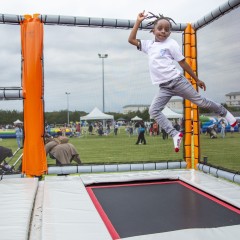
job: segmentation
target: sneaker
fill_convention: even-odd
[[[179,132],[181,133],[179,133],[173,137],[173,140],[174,144],[175,152],[179,152],[182,139],[183,135],[183,133]]]
[[[233,115],[228,111],[227,112],[227,113],[225,117],[228,122],[231,126],[231,127],[235,127],[237,125],[237,121]]]

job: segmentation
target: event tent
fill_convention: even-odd
[[[23,124],[23,122],[18,119],[12,123],[16,124]]]
[[[136,116],[130,120],[135,121],[141,121],[143,119],[137,116]]]
[[[177,113],[172,110],[168,107],[167,106],[163,109],[162,113],[168,118],[183,118],[183,114]]]
[[[178,119],[183,118],[183,114],[181,114],[177,113],[173,111],[168,107],[166,105],[162,112],[168,119]],[[151,118],[152,120],[152,117]]]
[[[85,116],[81,117],[80,116],[80,120],[113,120],[114,118],[114,116],[113,115],[109,115],[104,113],[101,111],[96,107],[90,112],[90,113]]]

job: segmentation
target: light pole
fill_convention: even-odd
[[[105,106],[104,91],[104,58],[107,58],[108,56],[108,54],[98,54],[99,58],[103,59],[102,60],[102,85],[103,95],[102,93],[103,99],[103,112],[105,112]]]
[[[65,93],[67,96],[67,123],[69,126],[69,96],[70,92],[65,92]]]

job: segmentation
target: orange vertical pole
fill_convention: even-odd
[[[199,146],[200,146],[199,139],[199,113],[198,106],[192,103],[188,100],[185,100],[185,138],[184,144],[185,150],[185,160],[187,163],[187,168],[195,168],[199,160],[200,155]],[[196,39],[196,35],[194,30],[189,23],[185,29],[184,36],[184,52],[186,61],[190,66],[197,76],[197,68]],[[194,79],[191,78],[189,74],[185,73],[185,77],[191,82],[194,88],[198,91],[198,87]]]
[[[184,157],[187,164],[187,168],[192,168],[192,120],[192,110],[191,103],[190,101],[185,99],[184,102],[184,108],[185,124],[184,143]],[[191,66],[191,26],[192,25],[188,24],[184,32],[184,52],[185,58],[187,63]],[[191,78],[189,74],[185,72],[185,76],[191,83]]]
[[[37,14],[33,15],[33,17],[29,15],[24,15],[25,19],[21,23],[21,35],[22,57],[22,82],[24,102],[24,146],[23,153],[22,172],[29,176],[41,176],[47,169],[47,164],[43,138],[44,134],[43,98],[43,68],[42,64],[43,52],[43,25],[38,18]]]
[[[193,153],[194,159],[194,166],[191,166],[196,169],[197,164],[199,161],[200,155],[199,146],[200,148],[199,137],[199,109],[197,105],[193,104],[192,103],[193,121],[193,133],[194,155]],[[197,58],[196,39],[196,35],[195,31],[191,26],[191,67],[195,74],[197,75]],[[198,91],[198,87],[195,80],[193,78],[192,80],[192,84],[194,88]]]

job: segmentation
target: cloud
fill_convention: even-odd
[[[198,0],[177,0],[173,1],[145,0],[123,0],[119,1],[105,0],[90,0],[86,1],[72,0],[64,1],[50,0],[20,0],[1,0],[1,9],[2,13],[16,14],[18,15],[38,13],[44,14],[78,16],[111,18],[124,19],[136,19],[137,13],[144,10],[156,13],[161,13],[174,19],[178,22],[193,22],[205,15],[211,10],[226,2],[226,0],[212,0],[207,2],[203,2]]]
[[[44,25],[44,67],[45,111],[66,109],[67,105],[66,91],[71,93],[69,96],[70,110],[83,110],[89,112],[96,106],[102,109],[102,60],[98,58],[98,53],[107,53],[109,57],[104,60],[105,94],[105,111],[122,111],[122,106],[130,104],[150,104],[158,87],[151,85],[148,67],[147,56],[137,50],[127,42],[129,30],[78,27],[50,26]],[[56,14],[78,16],[135,19],[138,12],[144,9],[169,16],[178,22],[195,21],[225,1],[212,1],[206,4],[196,1],[183,0],[172,3],[162,2],[159,9],[159,0],[146,1],[142,0],[123,0],[118,2],[106,0],[99,1],[91,0],[84,3],[70,0],[66,2],[56,1],[20,1],[11,0],[11,4],[6,0],[2,6],[2,13],[13,13],[18,14],[38,12],[45,14]],[[207,93],[202,93],[222,102],[226,92],[236,87],[236,71],[232,70],[238,68],[239,53],[233,49],[237,47],[239,37],[237,29],[237,23],[226,19],[226,15],[221,19],[221,24],[213,29],[215,21],[199,31],[198,37],[199,49],[199,76],[207,83],[208,89]],[[1,24],[0,29],[1,38],[0,45],[0,58],[0,74],[1,86],[21,86],[21,63],[20,30],[19,26],[5,25]],[[22,110],[22,101],[3,101],[0,109],[15,109]],[[138,37],[142,39],[154,38],[148,31],[138,31]],[[182,33],[171,34],[181,44]],[[223,32],[229,40],[230,35],[231,44],[219,39],[223,39]],[[223,72],[227,77],[231,76],[231,80],[226,84],[226,77],[222,79]],[[221,87],[216,92],[216,85],[211,78],[218,82]],[[225,20],[229,24],[222,29]],[[225,33],[232,28],[236,31]],[[211,47],[210,42],[216,47]],[[233,33],[237,36],[232,37]],[[237,19],[236,15],[233,19]]]
[[[44,56],[46,109],[52,109],[51,105],[53,96],[50,92],[54,91],[55,98],[57,93],[63,96],[60,106],[63,106],[64,96],[65,90],[71,92],[70,99],[70,108],[78,110],[90,111],[93,107],[98,106],[101,110],[102,106],[102,59],[98,58],[98,53],[108,53],[108,58],[104,59],[104,80],[106,111],[121,111],[124,105],[138,102],[135,96],[146,90],[146,86],[151,85],[149,77],[147,62],[146,56],[141,53],[127,42],[129,31],[125,30],[105,29],[93,28],[95,29],[83,28],[78,28],[72,29],[68,27],[64,27],[56,32],[52,26],[45,29],[45,52]],[[149,36],[149,32],[143,32],[139,35],[145,35]],[[150,98],[146,101],[150,103]]]
[[[240,9],[238,8],[229,13],[223,17],[213,22],[202,29],[199,30],[197,35],[198,37],[198,65],[199,77],[206,82],[207,86],[207,92],[202,94],[218,102],[223,103],[225,102],[225,94],[231,92],[240,91],[239,82],[239,74],[237,70],[240,68],[240,54],[238,50],[239,48],[239,44],[240,32],[238,26],[238,18]]]
[[[0,47],[0,57],[1,61],[0,62],[0,77],[1,87],[12,86],[20,85],[21,63],[21,57],[20,36],[20,31],[19,26],[13,25],[0,25],[1,36]]]

